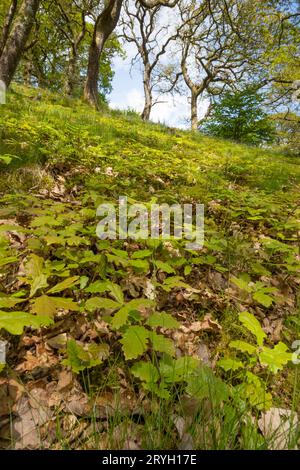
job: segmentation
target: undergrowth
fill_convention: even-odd
[[[2,373],[28,384],[35,380],[35,370],[29,361],[34,357],[38,367],[47,366],[45,376],[48,382],[57,380],[57,371],[71,370],[89,400],[85,412],[71,422],[76,437],[64,437],[65,416],[61,409],[56,409],[52,445],[64,448],[159,448],[260,449],[278,447],[278,436],[268,435],[259,423],[263,413],[275,406],[290,411],[289,437],[285,437],[285,447],[296,448],[300,430],[294,424],[294,414],[299,412],[299,374],[292,345],[299,337],[300,212],[299,207],[300,161],[273,152],[239,145],[155,124],[142,124],[136,115],[103,109],[101,113],[91,110],[79,101],[67,101],[46,91],[15,87],[8,97],[8,106],[1,107],[0,128],[1,201],[0,216],[0,325],[3,339],[9,342],[7,364]],[[98,205],[105,202],[117,203],[120,195],[129,197],[130,202],[159,203],[205,203],[205,244],[201,251],[186,250],[183,240],[99,240],[96,235]],[[42,360],[35,344],[47,345]],[[6,436],[4,446],[11,445],[12,439]]]

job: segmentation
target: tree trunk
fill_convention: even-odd
[[[0,58],[0,78],[5,84],[7,88],[13,79],[15,72],[19,63],[34,22],[35,16],[40,4],[40,0],[23,0],[22,4],[11,31],[8,37],[2,54]]]
[[[94,27],[94,31],[92,41],[90,46],[89,55],[87,75],[84,92],[84,97],[87,102],[98,109],[98,91],[99,69],[99,65],[102,51],[107,40],[115,28],[119,19],[123,0],[110,0],[103,11],[98,17]]]
[[[0,40],[0,57],[1,57],[12,25],[15,14],[16,13],[18,0],[12,0],[9,9],[5,18]]]
[[[149,66],[146,65],[144,71],[143,84],[144,88],[144,92],[145,102],[143,111],[141,115],[141,117],[143,121],[149,121],[152,108],[153,104],[152,90],[151,87],[151,74]]]
[[[31,86],[31,82],[32,72],[33,68],[32,63],[30,59],[27,59],[24,65],[23,74],[23,80],[25,85],[27,86]]]
[[[75,84],[76,67],[77,59],[77,52],[72,48],[69,59],[67,68],[65,85],[64,86],[64,93],[68,96],[72,96],[74,92]]]
[[[198,129],[198,94],[196,93],[192,90],[191,97],[191,128],[193,131],[197,131]]]

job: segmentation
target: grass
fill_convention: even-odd
[[[78,378],[92,405],[88,416],[76,417],[70,434],[64,430],[65,414],[57,413],[54,446],[66,448],[119,448],[136,446],[147,449],[187,448],[216,449],[261,449],[275,447],[274,436],[264,437],[256,424],[262,411],[241,398],[238,387],[241,379],[236,372],[225,373],[216,365],[219,358],[229,356],[229,341],[239,339],[253,343],[253,337],[238,320],[238,313],[243,310],[251,311],[267,331],[267,343],[271,348],[281,340],[290,347],[300,336],[299,301],[300,244],[299,240],[300,160],[275,152],[242,145],[152,123],[144,124],[135,114],[104,109],[101,113],[91,110],[79,100],[68,100],[44,90],[14,86],[8,97],[8,104],[0,110],[0,155],[16,156],[10,165],[1,164],[0,194],[2,199],[1,218],[15,218],[25,229],[26,241],[16,248],[19,263],[6,265],[1,271],[0,290],[5,296],[19,294],[15,283],[19,267],[33,253],[44,257],[50,267],[59,260],[65,262],[71,274],[87,277],[89,282],[101,279],[103,266],[99,263],[79,264],[89,249],[103,254],[107,264],[104,276],[122,288],[127,300],[143,296],[142,282],[157,282],[158,310],[170,313],[184,325],[203,320],[208,313],[221,327],[221,332],[205,331],[193,335],[193,347],[199,343],[207,345],[215,376],[231,387],[231,399],[219,405],[215,401],[215,389],[199,399],[186,392],[184,383],[177,383],[171,388],[170,397],[167,401],[144,389],[130,371],[134,362],[125,360],[119,341],[123,331],[113,332],[110,342],[110,355],[102,365],[81,372]],[[197,202],[205,204],[205,247],[201,253],[185,253],[177,260],[163,245],[154,249],[145,269],[134,266],[125,268],[113,261],[114,250],[152,249],[151,244],[116,241],[107,246],[95,242],[95,208],[102,201],[117,202],[119,195],[126,195],[134,201],[169,203]],[[266,384],[273,397],[273,405],[300,412],[298,366],[290,364],[273,376],[261,366],[252,369]],[[177,286],[170,293],[163,290],[163,279],[170,275],[155,268],[156,259],[168,264],[189,285],[199,290],[200,294],[185,297],[185,290]],[[250,286],[260,282],[264,288],[277,288],[268,307],[256,300],[252,294],[233,285],[232,276],[240,278],[246,275],[251,279]],[[62,226],[32,228],[30,220],[38,215],[60,214],[65,218]],[[49,234],[67,238],[73,223],[79,244],[60,247],[44,241]],[[85,288],[66,290],[66,295],[79,303],[86,300]],[[299,429],[292,429],[288,447],[294,448],[299,437]],[[103,405],[100,418],[96,406],[97,400],[103,400],[111,395],[113,403]],[[18,362],[12,353],[6,373],[11,374]],[[27,311],[32,307],[24,286],[22,295],[27,295],[23,308]],[[86,324],[93,329],[94,313],[85,316]],[[157,368],[157,355],[148,355],[150,362]],[[275,338],[274,328],[281,323],[280,338]],[[176,345],[177,353],[184,354],[185,350]],[[174,247],[182,253],[182,244]],[[92,210],[92,215],[83,212],[87,209]],[[62,280],[51,274],[50,279]],[[139,321],[133,315],[130,321]]]

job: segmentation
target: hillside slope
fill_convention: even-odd
[[[154,124],[143,124],[136,115],[106,110],[95,112],[79,101],[65,100],[56,95],[27,88],[15,87],[8,97],[8,105],[0,107],[0,163],[1,167],[0,248],[0,325],[2,336],[9,344],[2,384],[10,383],[17,391],[3,415],[8,419],[0,429],[0,442],[3,447],[41,447],[40,433],[45,434],[44,446],[52,448],[197,448],[258,448],[295,447],[299,436],[293,412],[300,413],[299,380],[291,343],[299,338],[300,228],[300,161],[277,154]],[[130,203],[200,203],[205,205],[205,245],[201,251],[186,250],[182,240],[98,240],[96,208],[102,203],[117,204],[120,196],[127,196]],[[17,434],[17,423],[23,420],[17,405],[19,400],[27,400],[33,394],[46,410],[29,439]],[[272,407],[286,408],[290,424],[281,443],[255,420]],[[59,430],[53,424],[59,415]],[[183,418],[184,429],[177,423]]]

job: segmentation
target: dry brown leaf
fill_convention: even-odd
[[[24,387],[16,381],[12,379],[0,379],[0,417],[10,415],[14,411],[16,406],[18,402],[21,398],[24,392]]]
[[[71,371],[65,370],[63,370],[59,373],[58,378],[57,391],[60,392],[66,392],[66,391],[71,389],[73,385],[73,375]]]
[[[50,420],[52,414],[49,408],[41,407],[37,409],[32,408],[28,399],[24,397],[20,401],[18,407],[18,418],[13,421],[12,426],[12,437],[15,441],[15,449],[36,449],[44,447],[47,447],[47,442],[41,440],[40,429],[38,428]]]
[[[193,438],[190,433],[185,433],[182,438],[181,441],[178,446],[178,450],[194,450],[195,448],[195,446]]]
[[[210,330],[218,332],[222,330],[222,328],[219,324],[219,323],[213,320],[212,319],[210,315],[208,314],[209,315],[205,315],[204,319],[201,321],[196,321],[185,327],[185,331],[198,332],[205,330]],[[182,329],[182,328],[183,327],[179,328]]]
[[[283,327],[283,321],[282,319],[278,319],[277,322],[274,322],[273,327],[274,327],[271,338],[274,343],[278,343],[279,342],[281,338],[281,334]]]
[[[113,432],[114,448],[124,450],[126,449],[131,450],[136,450],[140,449],[141,441],[141,436],[142,426],[136,424],[131,421],[125,421],[120,424],[116,426]]]
[[[258,426],[266,439],[270,440],[270,450],[284,450],[288,448],[289,440],[291,434],[295,431],[299,424],[299,420],[296,414],[291,411],[292,410],[277,408],[273,408],[262,414],[262,415],[258,422]]]
[[[178,416],[174,415],[173,417],[172,415],[172,420],[175,426],[178,433],[180,439],[182,439],[183,436],[187,426],[186,425],[186,419],[180,416]]]
[[[75,392],[73,396],[69,398],[67,403],[65,403],[65,407],[68,412],[72,413],[77,416],[85,416],[89,414],[91,410],[88,402],[88,398],[86,394],[78,392]]]
[[[44,406],[44,407],[48,406],[48,402],[49,398],[46,390],[42,388],[35,388],[30,391],[29,396],[29,402],[32,408],[39,409]]]
[[[37,343],[35,348],[36,350],[35,354],[31,351],[26,351],[25,360],[16,366],[15,370],[21,372],[33,371],[35,369],[40,369],[46,370],[59,362],[59,358],[52,353],[54,352],[48,350],[44,343]]]
[[[46,345],[50,346],[53,349],[55,349],[60,350],[58,349],[63,349],[66,347],[67,339],[67,334],[65,333],[61,333],[51,338],[47,339]]]

